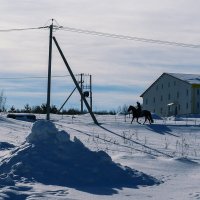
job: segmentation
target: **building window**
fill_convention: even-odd
[[[155,113],[155,109],[153,109],[154,114]]]
[[[176,81],[174,81],[174,86],[176,86]]]
[[[161,86],[163,90],[163,83]]]
[[[179,98],[179,92],[177,92],[177,98]]]
[[[199,89],[197,89],[197,95],[199,95]]]
[[[188,96],[189,92],[187,88],[186,92],[186,96]]]
[[[162,115],[163,111],[163,110],[164,109],[160,108],[160,112]]]
[[[170,82],[168,82],[168,87],[170,87]]]
[[[180,103],[178,106],[178,109],[180,112],[181,108]]]
[[[163,97],[162,94],[160,100],[163,101]]]
[[[153,103],[155,103],[155,96],[153,99]]]
[[[170,92],[168,95],[168,100],[172,99],[171,98]]]
[[[188,101],[186,104],[186,109],[188,109]]]
[[[146,99],[146,105],[148,105],[148,99]]]

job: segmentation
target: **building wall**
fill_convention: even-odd
[[[194,85],[196,84],[192,85],[192,91],[193,89],[192,97],[193,95],[192,108],[192,113],[199,114],[200,112],[200,85]]]
[[[195,96],[193,92],[195,90],[197,95],[196,87],[192,89],[192,85],[167,74],[163,74],[143,95],[143,109],[145,109],[155,113],[161,116],[168,116],[178,114],[186,114],[193,113],[193,109],[194,110],[198,107],[197,102],[194,102],[193,97]]]

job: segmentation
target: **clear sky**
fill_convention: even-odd
[[[49,19],[54,18],[61,26],[122,35],[142,38],[200,45],[200,14],[199,9],[200,5],[200,1],[196,0],[122,0],[56,0],[42,0],[38,1],[32,0],[0,0],[0,30],[18,28],[28,28],[45,26],[50,24]],[[200,48],[185,48],[178,46],[174,46],[137,41],[117,39],[108,37],[101,37],[93,35],[76,33],[60,29],[53,33],[60,45],[74,73],[78,74],[82,73],[91,74],[93,79],[93,108],[96,110],[106,110],[116,109],[120,106],[134,104],[138,101],[143,101],[140,97],[144,90],[164,72],[189,73],[200,74]],[[48,55],[49,29],[36,30],[0,32],[0,90],[4,90],[4,94],[7,98],[7,109],[13,105],[18,108],[22,108],[27,103],[32,106],[46,103],[47,79],[25,79],[24,77],[47,77],[48,61]],[[52,78],[52,88],[51,103],[60,107],[65,100],[74,88],[71,78],[69,76],[62,78]],[[66,68],[54,44],[53,45],[52,76],[68,75]],[[75,107],[80,108],[80,97],[76,91],[65,108]],[[21,79],[4,79],[13,77]]]

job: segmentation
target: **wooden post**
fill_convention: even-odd
[[[81,93],[83,94],[83,74],[82,73],[80,74],[81,78]],[[82,97],[83,95],[81,95],[81,112],[83,115],[83,98]]]
[[[47,94],[47,106],[46,104],[47,108],[46,119],[49,120],[50,118],[50,104],[51,88],[51,69],[52,53],[52,44],[53,28],[53,18],[52,20],[52,24],[50,25],[50,29],[49,44],[49,54],[48,69],[48,79]]]

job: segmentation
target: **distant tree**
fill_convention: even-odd
[[[81,111],[77,109],[72,108],[68,110],[66,114],[72,115],[81,114]]]
[[[1,91],[0,96],[0,112],[2,112],[6,111],[5,107],[6,101],[6,97],[4,97],[4,95],[3,91]]]
[[[111,115],[116,115],[116,111],[115,110],[111,110],[107,113]]]
[[[15,113],[16,111],[15,107],[13,105],[8,112]]]
[[[128,113],[128,108],[126,104],[124,104],[122,108],[122,114],[124,114],[125,120],[126,123],[126,116]]]
[[[41,108],[42,114],[46,114],[47,112],[47,105],[43,103],[41,106]]]
[[[122,111],[122,109],[120,105],[117,110],[117,113],[121,113]]]
[[[26,113],[30,113],[32,109],[31,108],[29,105],[30,104],[26,104],[24,107],[24,112]]]
[[[50,112],[55,114],[59,111],[58,110],[55,105],[52,105],[50,109]]]
[[[127,113],[128,115],[128,107],[125,103],[122,108],[122,114],[126,115]]]
[[[37,106],[39,105],[32,107],[32,112],[34,113],[41,114],[42,113],[42,109],[41,106]]]

